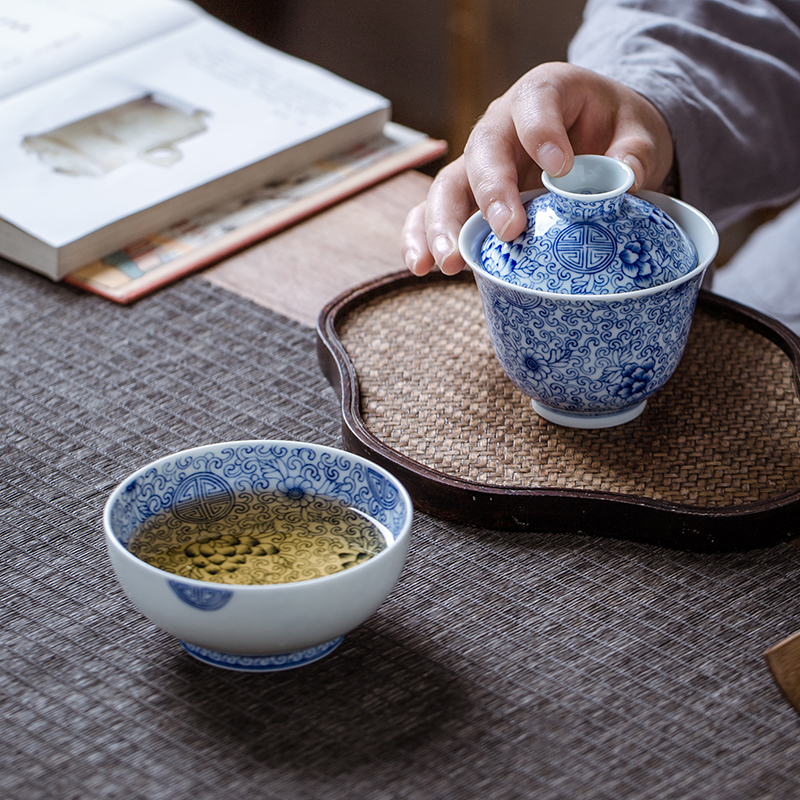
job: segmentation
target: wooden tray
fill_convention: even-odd
[[[318,354],[321,367],[341,399],[344,446],[388,468],[405,483],[418,509],[442,518],[493,529],[604,535],[690,550],[735,550],[768,545],[800,534],[800,340],[783,325],[741,305],[702,290],[687,350],[673,378],[650,400],[643,415],[627,425],[595,432],[562,428],[538,418],[529,401],[505,376],[491,351],[480,299],[470,272],[453,278],[436,273],[421,280],[405,272],[367,283],[340,295],[323,309],[318,322]]]

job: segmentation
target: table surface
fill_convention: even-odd
[[[311,327],[315,326],[318,313],[328,301],[347,289],[372,278],[405,269],[400,253],[400,234],[408,210],[425,198],[431,179],[421,173],[409,171],[374,187],[238,254],[204,272],[203,277],[211,282]]]
[[[14,800],[163,800],[231,797],[285,800],[414,800],[418,798],[576,800],[781,799],[800,796],[800,719],[768,674],[763,652],[800,627],[800,549],[789,543],[738,553],[686,553],[616,539],[559,532],[494,531],[415,514],[411,550],[400,581],[386,602],[331,655],[310,666],[274,675],[246,675],[201,665],[132,607],[112,574],[104,549],[101,514],[108,493],[134,469],[172,451],[217,440],[287,438],[341,447],[340,406],[317,363],[313,326],[321,308],[339,292],[370,278],[400,270],[399,235],[407,209],[424,197],[430,179],[410,171],[126,308],[0,261],[0,482],[0,796]]]
[[[401,229],[408,209],[424,199],[432,179],[415,172],[407,172],[323,213],[312,219],[214,267],[203,274],[207,280],[309,326],[314,326],[318,313],[328,300],[351,287],[404,267],[398,255]],[[769,655],[770,663],[792,703],[800,710],[800,672],[795,665],[800,646],[800,631],[789,639],[773,646]],[[355,231],[359,238],[356,248],[352,243]],[[791,543],[800,547],[800,537]]]

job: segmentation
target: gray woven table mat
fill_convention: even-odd
[[[786,798],[800,795],[800,719],[773,683],[761,656],[764,649],[800,627],[800,549],[789,545],[725,556],[681,553],[607,539],[482,531],[418,515],[407,569],[389,600],[330,657],[301,670],[266,677],[219,671],[196,662],[131,608],[111,574],[102,543],[100,513],[109,490],[136,466],[173,450],[225,438],[284,437],[339,444],[338,403],[317,366],[313,332],[194,277],[125,309],[0,263],[2,471],[0,605],[0,795],[4,798],[421,798]]]

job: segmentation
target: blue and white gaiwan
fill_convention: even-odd
[[[685,347],[703,274],[718,250],[718,236],[710,220],[688,204],[656,193],[627,194],[635,179],[629,167],[613,158],[577,155],[574,168],[563,178],[541,177],[549,192],[525,193],[528,229],[513,242],[501,242],[478,212],[463,227],[459,242],[461,252],[476,277],[495,354],[510,379],[530,397],[539,416],[568,427],[601,428],[624,424],[641,415],[648,399],[673,375]]]

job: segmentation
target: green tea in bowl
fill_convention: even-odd
[[[278,584],[307,580],[334,574],[362,563],[384,550],[392,535],[376,521],[337,500],[317,496],[311,504],[301,505],[283,495],[275,493],[235,499],[232,507],[246,509],[241,513],[234,512],[216,524],[187,522],[175,508],[150,519],[132,539],[130,545],[131,552],[153,566],[182,577],[225,584],[248,585]]]

